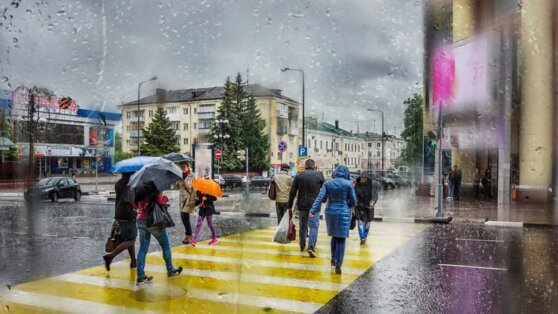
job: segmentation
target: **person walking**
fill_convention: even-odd
[[[475,200],[479,200],[480,198],[480,185],[482,178],[481,171],[480,173],[480,168],[476,167],[475,170],[473,177],[473,181],[474,195]]]
[[[369,231],[371,222],[374,217],[374,207],[378,199],[378,183],[375,182],[370,178],[363,174],[356,180],[355,189],[357,200],[357,205],[355,209],[355,214],[357,219],[360,242],[361,246],[365,244]]]
[[[191,170],[190,165],[188,161],[179,162],[179,166],[183,172],[183,179],[177,182],[179,191],[179,204],[181,219],[185,228],[185,237],[182,243],[187,245],[192,243],[192,228],[190,220],[190,214],[195,211],[196,191],[191,185],[195,178],[195,174]]]
[[[276,208],[278,224],[279,224],[285,213],[288,209],[289,201],[289,195],[293,182],[293,178],[287,173],[290,169],[290,165],[283,163],[280,168],[280,172],[276,175],[275,175],[270,183],[275,185],[276,199]]]
[[[328,235],[331,236],[331,266],[336,274],[342,274],[341,267],[344,259],[346,238],[349,238],[349,230],[351,219],[351,207],[356,205],[358,201],[356,196],[355,189],[351,182],[349,169],[343,165],[339,165],[332,175],[333,179],[326,182],[322,187],[310,210],[310,217],[319,216],[319,212],[323,201],[327,199],[327,205],[325,210],[325,214],[327,230]]]
[[[308,249],[307,251],[310,257],[316,257],[315,248],[318,234],[319,224],[319,214],[312,217],[309,216],[309,212],[325,181],[322,173],[317,171],[314,159],[308,159],[305,163],[305,170],[301,172],[295,177],[290,191],[288,207],[290,212],[293,207],[295,197],[297,197],[297,208],[299,212],[299,244],[302,253],[306,247],[306,238],[309,237]],[[310,226],[310,233],[307,231]]]
[[[110,271],[110,266],[114,258],[122,252],[127,250],[131,259],[130,268],[136,268],[135,241],[137,236],[136,217],[137,213],[132,204],[128,199],[129,188],[128,184],[130,177],[134,172],[124,172],[119,180],[115,183],[115,214],[114,218],[119,228],[118,241],[120,244],[110,253],[103,256],[105,267],[107,271]]]
[[[137,259],[137,276],[136,285],[142,285],[152,281],[153,277],[151,276],[147,276],[144,271],[146,256],[147,255],[150,243],[151,235],[155,237],[161,247],[167,271],[167,275],[169,278],[179,275],[182,271],[182,267],[174,268],[172,261],[172,253],[169,239],[165,228],[151,227],[147,228],[148,209],[156,203],[161,206],[168,206],[168,197],[162,193],[153,195],[152,193],[146,193],[147,197],[137,203],[137,225],[139,233],[140,243]]]
[[[207,220],[208,226],[210,229],[212,236],[212,238],[208,245],[213,245],[217,244],[217,240],[215,228],[213,224],[212,218],[216,211],[215,210],[214,201],[218,200],[214,196],[203,194],[199,192],[196,192],[197,198],[194,205],[200,205],[199,208],[197,223],[194,236],[192,239],[192,244],[194,247],[197,242],[201,229],[204,219]]]
[[[461,171],[457,165],[454,165],[453,170],[450,174],[450,180],[453,184],[453,195],[452,199],[459,200],[460,200],[460,191],[461,185],[462,175]]]
[[[481,181],[483,185],[483,189],[484,199],[487,200],[487,201],[491,199],[491,177],[490,168],[487,168],[485,171],[483,176],[482,177]]]

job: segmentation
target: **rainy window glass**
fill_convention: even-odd
[[[558,295],[556,194],[558,179],[558,2],[551,0],[488,0],[208,1],[6,0],[0,3],[0,270],[0,309],[1,313],[162,312],[238,313],[275,312],[327,313],[424,312],[553,312]]]

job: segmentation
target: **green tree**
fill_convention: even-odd
[[[126,159],[134,157],[136,155],[132,152],[123,152],[122,149],[122,138],[120,133],[116,132],[115,135],[115,162]]]
[[[270,145],[268,137],[263,131],[265,126],[261,121],[261,114],[256,105],[255,97],[251,95],[241,104],[239,118],[241,122],[241,138],[244,142],[244,146],[248,147],[249,155],[249,164],[251,168],[258,171],[270,169],[269,150]]]
[[[228,170],[239,170],[243,169],[243,164],[237,157],[237,151],[243,148],[243,143],[240,137],[240,122],[238,116],[238,108],[235,95],[236,89],[233,83],[231,83],[230,78],[227,78],[225,85],[225,89],[222,101],[217,113],[217,120],[222,121],[227,121],[227,123],[215,123],[212,129],[211,141],[219,149],[223,151],[222,167]],[[229,136],[226,138],[221,137],[225,134]]]
[[[423,97],[419,94],[414,94],[412,98],[405,99],[404,103],[407,107],[404,114],[404,129],[401,135],[407,144],[400,155],[399,162],[401,164],[410,166],[413,165],[417,166],[422,155],[423,133]]]
[[[161,156],[168,153],[175,152],[179,152],[180,148],[178,144],[178,137],[175,133],[163,107],[158,107],[155,113],[152,121],[149,125],[147,129],[142,130],[142,137],[143,141],[140,145],[142,155],[147,156]]]
[[[15,143],[13,130],[9,120],[8,120],[3,112],[0,112],[0,137],[8,138],[11,141]],[[4,157],[6,161],[17,161],[18,157],[17,148],[14,146],[9,148],[9,150],[4,153]]]

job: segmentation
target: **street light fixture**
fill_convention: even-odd
[[[381,114],[381,126],[382,124],[381,130],[381,134],[382,152],[382,170],[385,170],[384,166],[385,154],[385,150],[384,145],[385,147],[384,138],[384,113],[382,110],[376,109],[367,109],[367,111],[374,112],[380,112]]]
[[[139,131],[140,125],[140,114],[139,116],[140,110],[140,89],[142,84],[152,81],[157,80],[157,76],[154,76],[149,79],[141,82],[138,85],[138,90],[137,109],[137,143],[138,147],[137,154],[139,156],[141,155],[140,142],[140,129]]]
[[[297,69],[285,67],[281,69],[281,72],[293,71],[297,71],[301,73],[302,75],[302,136],[301,141],[302,139],[302,145],[300,146],[305,146],[306,143],[305,138],[305,75],[303,70],[301,69]]]

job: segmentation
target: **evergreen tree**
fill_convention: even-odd
[[[400,136],[405,140],[406,145],[401,154],[399,161],[405,165],[417,165],[420,163],[420,159],[422,155],[423,133],[423,97],[419,94],[414,94],[412,98],[405,99],[404,103],[407,107],[404,114],[404,129]]]
[[[242,104],[239,116],[241,123],[241,137],[249,152],[249,167],[258,171],[270,169],[269,150],[270,145],[268,137],[263,131],[265,126],[261,122],[261,114],[256,105],[256,101],[254,96],[250,95]]]
[[[132,152],[123,152],[122,149],[122,138],[120,133],[116,132],[115,135],[115,162],[134,157],[136,155]]]
[[[141,143],[141,153],[145,156],[161,156],[168,153],[175,152],[179,152],[180,148],[178,144],[178,137],[175,132],[171,127],[171,124],[163,107],[158,107],[155,113],[152,121],[149,125],[147,129],[142,130],[143,136],[142,134],[143,143]]]
[[[0,112],[0,137],[8,138],[8,139],[14,143],[15,143],[14,135],[11,124],[10,123],[3,112]],[[4,157],[6,161],[18,161],[18,156],[17,149],[14,145],[13,147],[10,147],[8,151],[4,152]]]
[[[228,77],[225,83],[225,90],[221,104],[217,112],[217,120],[223,121],[227,121],[227,123],[215,123],[212,129],[212,134],[211,139],[216,148],[222,150],[223,156],[221,166],[228,170],[239,170],[243,169],[243,164],[237,157],[237,151],[243,148],[240,133],[240,122],[238,118],[238,109],[235,94],[235,87]],[[223,135],[228,134],[228,138],[223,138],[219,135]]]

